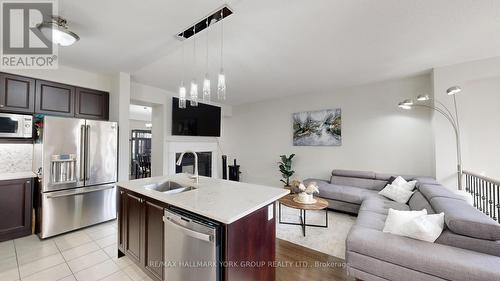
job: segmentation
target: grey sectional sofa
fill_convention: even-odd
[[[333,170],[330,180],[309,179],[305,182],[317,181],[320,191],[319,196],[329,201],[331,209],[358,214],[358,218],[347,237],[346,246],[346,258],[348,274],[360,280],[480,280],[488,281],[500,279],[500,225],[493,220],[465,202],[462,198],[440,185],[432,178],[404,176],[407,180],[418,180],[417,188],[407,204],[397,203],[378,194],[387,184],[393,175],[359,171]],[[435,243],[431,243],[382,232],[389,208],[400,210],[416,210],[427,209],[428,213],[445,213],[445,229]]]

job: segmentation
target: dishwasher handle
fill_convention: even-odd
[[[214,242],[214,236],[212,235],[207,234],[198,232],[185,227],[177,223],[174,219],[169,216],[164,216],[163,219],[164,222],[168,223],[185,234],[193,238],[201,240],[208,242]]]

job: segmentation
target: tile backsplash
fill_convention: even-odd
[[[0,144],[0,174],[9,173],[27,172],[32,171],[33,149],[33,144]]]

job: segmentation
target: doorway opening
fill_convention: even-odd
[[[136,104],[130,104],[129,120],[130,122],[130,160],[129,179],[135,179],[151,177],[151,160],[152,138],[152,107]]]

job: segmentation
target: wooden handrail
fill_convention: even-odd
[[[480,179],[485,181],[490,182],[495,185],[500,186],[500,180],[493,179],[476,173],[468,171],[463,171],[463,173]]]

